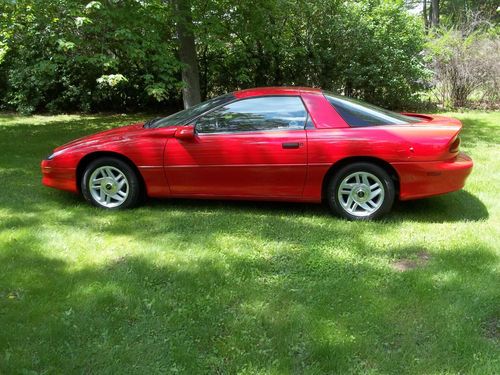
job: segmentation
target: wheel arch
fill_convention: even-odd
[[[137,176],[139,180],[141,188],[144,194],[147,194],[147,188],[143,177],[139,170],[133,161],[124,155],[117,152],[109,151],[96,151],[88,154],[81,158],[77,166],[76,173],[76,183],[78,191],[81,192],[81,183],[83,176],[85,172],[85,168],[93,161],[103,157],[112,157],[120,160],[126,163],[133,169]]]
[[[322,200],[325,201],[327,194],[328,183],[333,176],[342,168],[347,165],[357,162],[364,162],[371,163],[380,167],[384,169],[389,175],[394,182],[396,197],[397,199],[399,197],[400,189],[400,177],[397,171],[391,164],[384,160],[379,158],[368,156],[355,156],[353,157],[347,157],[339,160],[332,165],[328,170],[323,178],[322,185]]]

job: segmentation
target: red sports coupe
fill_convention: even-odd
[[[348,219],[373,219],[389,211],[395,199],[407,200],[451,192],[462,188],[473,166],[472,159],[459,151],[461,123],[456,119],[432,115],[395,113],[345,97],[317,89],[305,88],[268,88],[242,90],[217,97],[172,115],[99,133],[76,140],[58,148],[42,163],[43,185],[82,194],[93,205],[110,209],[126,208],[136,205],[142,197],[169,197],[327,202],[334,212]]]

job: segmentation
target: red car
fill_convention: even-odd
[[[42,163],[43,185],[82,194],[92,204],[109,209],[126,208],[136,205],[142,196],[319,202],[326,201],[334,212],[348,219],[373,219],[389,211],[395,199],[407,200],[451,192],[462,188],[473,166],[472,159],[459,151],[461,122],[453,118],[415,114],[400,114],[317,89],[305,88],[255,88],[236,92],[217,97],[172,115],[99,133],[76,140],[58,148]]]

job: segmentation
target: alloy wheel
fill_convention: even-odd
[[[372,173],[359,171],[350,174],[343,179],[338,188],[338,200],[342,208],[351,215],[358,217],[363,217],[371,215],[381,207],[384,201],[385,193],[383,185],[379,178]]]
[[[95,201],[104,207],[111,208],[117,207],[123,204],[129,195],[129,183],[125,174],[117,168],[112,166],[102,166],[95,169],[91,175],[89,181],[89,187],[90,193]]]

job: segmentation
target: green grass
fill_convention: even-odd
[[[273,203],[155,200],[138,209],[111,213],[88,206],[80,197],[40,186],[39,161],[56,146],[79,136],[137,120],[141,116],[0,116],[0,373],[45,374],[94,373],[161,373],[322,374],[326,373],[417,374],[499,373],[500,283],[499,271],[500,215],[500,113],[469,112],[452,114],[465,122],[461,147],[475,159],[475,168],[464,190],[435,198],[398,204],[384,221],[365,223],[349,222],[333,217],[320,205]],[[404,258],[418,267],[400,273],[393,266]]]

